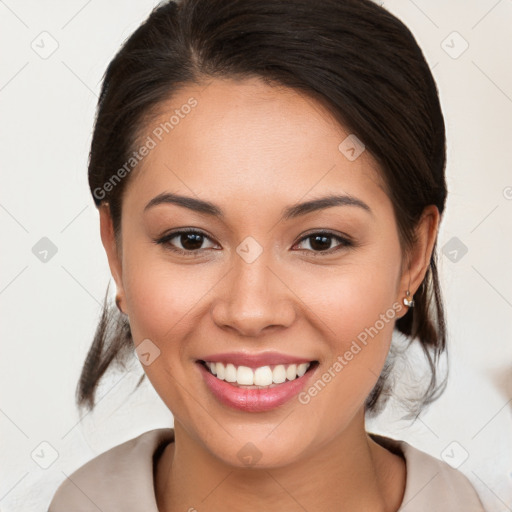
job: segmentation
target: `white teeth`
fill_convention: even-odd
[[[296,364],[292,364],[291,366],[290,364],[286,370],[286,378],[289,380],[293,380],[296,378],[297,374],[297,366]]]
[[[225,381],[230,382],[236,382],[237,380],[237,371],[236,367],[232,364],[227,364],[225,370]]]
[[[286,365],[280,364],[273,367],[267,365],[255,369],[245,366],[236,366],[230,363],[226,364],[219,362],[206,362],[206,366],[209,368],[210,372],[218,378],[237,385],[257,387],[267,387],[293,380],[304,375],[309,367],[311,363],[306,363]]]
[[[310,363],[301,363],[303,364],[299,364],[297,368],[297,375],[300,377],[302,377],[306,372],[310,365]]]
[[[281,383],[285,382],[286,378],[286,370],[284,366],[285,365],[278,365],[274,368],[273,373],[273,382],[276,383]]]
[[[236,381],[238,384],[245,385],[253,385],[254,383],[254,373],[252,369],[248,367],[244,366],[239,366],[237,370],[237,376]]]
[[[268,386],[272,384],[273,380],[273,373],[269,366],[265,366],[257,368],[254,372],[254,384],[261,386]]]
[[[216,363],[216,375],[220,380],[224,380],[225,378],[225,366],[221,363]]]

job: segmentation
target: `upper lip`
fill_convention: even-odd
[[[205,356],[199,361],[212,362],[230,363],[236,366],[246,366],[252,368],[256,368],[264,366],[283,364],[293,364],[308,363],[315,360],[276,352],[267,352],[255,354],[236,352],[231,352],[229,353],[218,353]]]

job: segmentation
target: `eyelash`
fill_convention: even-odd
[[[173,246],[168,242],[172,239],[184,234],[193,234],[200,235],[210,240],[210,237],[203,232],[202,231],[190,228],[169,233],[158,239],[154,240],[154,243],[165,246],[165,248],[179,254],[198,258],[205,249],[191,250],[185,250]],[[312,253],[313,257],[315,257],[333,254],[335,252],[345,247],[347,248],[355,246],[355,243],[347,238],[341,236],[326,230],[319,230],[307,234],[297,241],[295,245],[315,236],[318,235],[336,239],[340,244],[330,249],[323,251],[315,251],[307,249],[302,249]]]

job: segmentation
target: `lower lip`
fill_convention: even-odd
[[[298,394],[304,388],[316,369],[316,367],[308,371],[301,377],[296,378],[292,381],[287,381],[272,388],[260,389],[251,389],[235,386],[214,376],[203,364],[198,362],[199,367],[205,382],[209,389],[220,402],[231,407],[248,412],[264,412],[275,408],[285,403]]]

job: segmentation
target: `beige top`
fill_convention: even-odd
[[[94,458],[73,472],[58,488],[50,504],[48,512],[151,512],[158,512],[154,487],[154,462],[167,444],[174,441],[174,428],[161,428],[146,432],[133,439],[112,448]],[[404,442],[381,436],[370,434],[374,440],[389,450],[403,456],[406,463],[406,486],[403,500],[398,512],[485,512],[476,492],[465,476],[445,463],[423,452]]]

